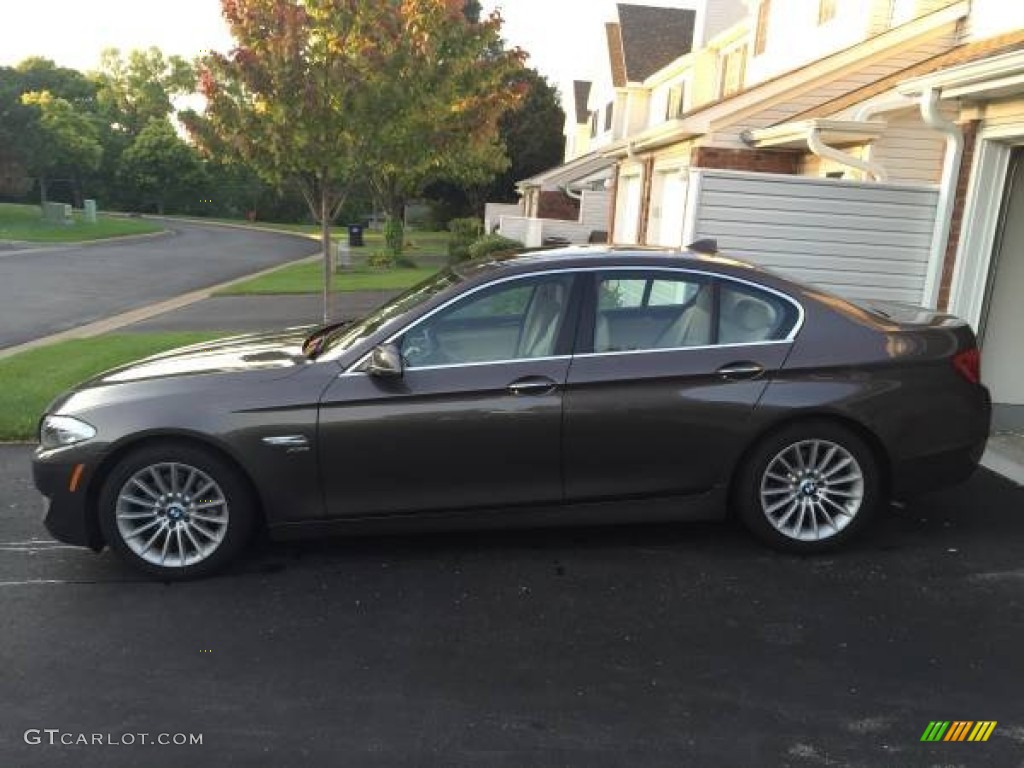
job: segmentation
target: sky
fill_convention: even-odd
[[[126,49],[156,46],[168,53],[190,58],[208,49],[228,50],[231,43],[216,0],[45,0],[41,3],[0,0],[0,65],[12,65],[32,54],[54,59],[58,64],[84,70],[96,68],[101,50],[107,47]],[[485,11],[499,7],[505,19],[504,37],[531,53],[530,65],[537,68],[565,93],[572,79],[587,75],[589,58],[604,39],[603,23],[614,18],[615,0],[483,0]],[[681,5],[677,0],[632,0],[650,5]]]

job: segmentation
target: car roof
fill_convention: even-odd
[[[696,269],[721,268],[716,270],[727,274],[754,273],[760,276],[769,277],[768,273],[754,265],[718,254],[699,253],[687,249],[647,246],[573,246],[500,255],[494,257],[463,263],[454,269],[463,278],[469,280],[474,278],[493,275],[496,269],[516,273],[548,268],[591,268],[628,266],[645,267],[658,266]]]

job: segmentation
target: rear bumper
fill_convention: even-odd
[[[939,429],[921,431],[925,438],[917,441],[920,452],[893,464],[892,495],[896,498],[906,498],[966,482],[977,468],[987,444],[991,426],[991,397],[986,387],[974,386],[969,389],[969,395],[944,412]],[[930,452],[920,450],[929,441],[935,445],[941,446],[941,450]]]
[[[970,446],[904,461],[895,466],[893,476],[893,497],[898,498],[905,498],[960,484],[969,479],[978,466],[988,438]]]
[[[75,490],[71,490],[71,480],[77,464],[69,462],[54,462],[39,459],[38,454],[32,465],[34,485],[47,499],[47,511],[43,524],[53,537],[61,542],[90,548],[98,552],[104,545],[96,522],[89,514],[86,489],[89,467],[85,466],[81,472]]]

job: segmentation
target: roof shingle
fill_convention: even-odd
[[[587,81],[574,80],[573,84],[574,94],[574,109],[575,119],[577,124],[584,124],[588,122],[589,118],[589,113],[588,104],[591,87],[591,82]]]
[[[693,9],[670,8],[623,4],[617,5],[622,55],[626,82],[641,82],[674,60],[692,51],[696,13]]]

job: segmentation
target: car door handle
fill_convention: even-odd
[[[541,376],[532,376],[517,380],[508,385],[508,391],[514,395],[535,395],[546,394],[556,389],[558,386],[557,382],[549,378]]]
[[[757,378],[765,372],[764,367],[756,363],[746,361],[731,363],[721,367],[715,372],[719,377],[726,380],[738,380],[753,379]]]

